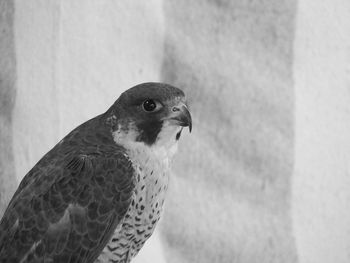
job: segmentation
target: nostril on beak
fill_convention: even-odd
[[[177,107],[173,107],[172,110],[173,112],[177,112],[181,110]]]

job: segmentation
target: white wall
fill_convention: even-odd
[[[13,193],[17,187],[17,182],[15,176],[14,158],[12,140],[13,142],[12,123],[12,113],[15,101],[15,94],[16,68],[14,38],[14,4],[12,1],[0,0],[0,217],[1,217]]]
[[[14,128],[17,138],[14,148],[18,151],[16,162],[17,173],[20,177],[55,143],[72,129],[82,122],[105,111],[118,97],[121,92],[130,87],[141,82],[159,79],[162,53],[163,31],[162,14],[160,10],[160,1],[129,1],[121,3],[117,1],[95,1],[17,0],[16,5],[15,31],[18,73],[16,106],[14,116]]]
[[[350,262],[350,125],[350,2],[346,0],[300,0],[298,5],[296,35],[294,47],[295,51],[294,68],[296,103],[295,117],[296,121],[295,160],[295,172],[293,178],[293,214],[295,234],[299,258],[299,262],[304,263],[336,262],[341,263]]]
[[[169,263],[217,262],[282,263],[296,263],[296,253],[291,224],[290,206],[291,188],[290,184],[293,171],[294,115],[294,96],[292,76],[292,52],[295,6],[293,1],[270,0],[264,1],[178,1],[164,1],[166,32],[164,63],[162,70],[164,80],[183,88],[189,96],[194,125],[191,136],[183,136],[180,148],[185,150],[176,156],[178,165],[173,168],[177,175],[172,177],[163,220],[165,251]]]

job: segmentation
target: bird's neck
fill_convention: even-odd
[[[163,169],[169,169],[169,167],[173,157],[177,150],[178,140],[176,140],[176,135],[181,128],[177,127],[163,127],[157,138],[154,144],[150,145],[136,140],[138,134],[130,129],[126,134],[122,129],[118,129],[113,132],[113,137],[115,142],[125,148],[127,152],[129,158],[137,165],[142,168],[146,168],[146,166],[155,166],[159,167]]]

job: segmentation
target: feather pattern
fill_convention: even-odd
[[[134,171],[130,161],[125,156],[125,149],[111,142],[112,137],[102,129],[92,132],[88,127],[99,127],[98,123],[99,119],[95,118],[73,131],[40,160],[36,166],[26,175],[10,203],[0,223],[0,262],[94,262],[110,238],[116,228],[122,221],[131,201],[135,185]]]
[[[84,123],[71,132],[39,161],[22,180],[0,222],[0,262],[51,262],[85,263],[100,262],[128,263],[135,256],[152,233],[160,217],[168,183],[168,173],[170,160],[175,152],[182,128],[188,126],[191,132],[192,120],[185,102],[184,93],[179,89],[163,83],[144,83],[125,91],[113,105],[104,113]],[[154,107],[145,107],[145,103]]]

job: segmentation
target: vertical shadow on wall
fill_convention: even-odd
[[[1,217],[13,193],[17,183],[16,182],[14,166],[14,159],[12,145],[12,116],[16,93],[15,86],[16,71],[14,33],[14,1],[10,0],[0,0],[0,217]]]
[[[162,229],[168,263],[221,262],[276,262],[293,263],[298,261],[293,234],[290,210],[291,192],[291,177],[293,172],[294,140],[294,94],[292,76],[292,52],[294,33],[294,18],[296,9],[294,1],[198,1],[190,2],[184,1],[164,1],[166,32],[161,80],[182,88],[188,96],[193,118],[193,133],[182,137],[179,147],[180,153],[174,163],[175,176],[171,180]]]

